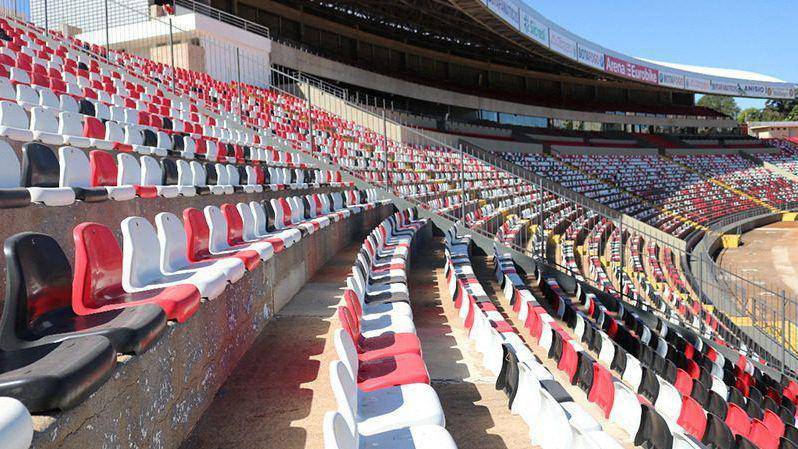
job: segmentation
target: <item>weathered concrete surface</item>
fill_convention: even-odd
[[[454,306],[448,295],[448,288],[444,272],[444,256],[442,242],[437,238],[425,256],[418,260],[409,280],[415,321],[432,384],[439,396],[446,418],[446,426],[460,449],[527,449],[532,447],[528,434],[528,427],[519,416],[511,414],[508,408],[508,398],[504,393],[495,389],[495,378],[484,366],[481,355],[470,340]]]
[[[229,195],[207,195],[191,197],[161,198],[137,198],[127,201],[107,201],[96,203],[87,203],[77,202],[67,207],[49,207],[38,205],[32,205],[22,208],[5,210],[2,215],[3,219],[0,228],[0,240],[2,241],[15,234],[27,231],[45,233],[56,239],[72,264],[74,252],[74,243],[71,230],[78,224],[89,221],[104,224],[114,232],[121,245],[121,233],[120,224],[122,220],[130,216],[142,216],[154,224],[154,216],[161,212],[171,212],[182,219],[182,210],[191,207],[201,209],[208,205],[220,206],[226,203],[235,204],[241,202],[259,201],[287,196],[304,195],[314,193],[326,193],[343,190],[339,188],[322,188],[318,189],[285,190],[276,192],[250,193],[237,193]],[[0,256],[0,272],[5,272],[5,259]],[[5,289],[5,276],[0,276],[0,289]],[[0,296],[0,305],[4,301]]]
[[[113,377],[78,407],[55,415],[35,417],[34,448],[173,448],[179,446],[211,403],[217,391],[269,321],[326,261],[378,223],[393,210],[391,206],[384,206],[331,225],[304,239],[232,285],[219,298],[204,302],[195,316],[183,324],[172,324],[152,349],[138,357],[121,356]]]
[[[325,412],[336,407],[329,380],[329,362],[338,358],[332,342],[332,333],[339,327],[335,314],[335,308],[342,297],[345,280],[350,271],[361,242],[356,242],[340,252],[323,267],[316,274],[268,324],[217,394],[213,402],[184,443],[182,448],[255,448],[278,447],[282,449],[320,448],[322,434],[321,423]]]

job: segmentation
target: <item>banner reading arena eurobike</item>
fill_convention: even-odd
[[[765,98],[796,98],[798,94],[798,85],[789,83],[763,82],[753,80],[715,77],[708,73],[675,68],[622,55],[580,38],[552,22],[521,0],[480,0],[492,13],[506,22],[528,38],[560,54],[587,66],[630,79],[656,85],[687,90],[693,92]]]
[[[618,58],[606,54],[605,59],[605,71],[628,78],[653,84],[659,84],[659,74],[658,70]]]

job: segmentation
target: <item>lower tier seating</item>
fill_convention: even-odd
[[[0,395],[18,399],[33,413],[67,409],[75,406],[105,382],[114,370],[117,354],[142,354],[156,342],[164,331],[168,320],[187,321],[201,307],[200,298],[213,298],[265,261],[323,227],[384,203],[373,191],[350,191],[283,197],[267,201],[207,206],[201,211],[189,208],[184,211],[183,220],[168,212],[157,214],[154,225],[142,217],[128,217],[121,222],[122,244],[106,225],[89,222],[78,224],[72,231],[75,250],[73,265],[58,242],[48,235],[28,232],[12,236],[4,242],[7,278],[3,312],[0,318]]]
[[[340,360],[332,361],[330,367],[331,383],[338,407],[337,411],[328,412],[323,423],[325,449],[394,448],[442,449],[457,448],[444,426],[445,418],[437,395],[429,384],[429,378],[415,331],[406,280],[414,240],[427,221],[416,217],[414,209],[406,209],[392,215],[373,230],[364,242],[348,280],[343,303],[339,306],[338,315],[342,327],[334,333],[334,344]]]

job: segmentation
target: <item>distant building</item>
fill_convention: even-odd
[[[755,137],[764,139],[773,138],[783,139],[798,138],[798,121],[792,121],[788,122],[750,122],[747,124],[748,130],[748,134]]]

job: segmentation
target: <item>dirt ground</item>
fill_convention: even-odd
[[[779,222],[749,231],[741,236],[741,247],[722,250],[718,258],[719,265],[725,269],[741,276],[762,286],[778,292],[783,291],[794,298],[798,298],[798,222]]]

